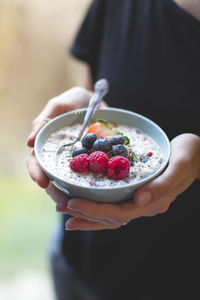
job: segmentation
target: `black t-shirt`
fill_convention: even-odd
[[[90,66],[94,82],[101,77],[108,78],[110,85],[110,91],[106,98],[109,106],[122,107],[143,114],[158,123],[166,132],[170,138],[184,132],[200,133],[200,22],[179,7],[171,0],[136,0],[103,0],[94,2],[86,17],[74,44],[72,48],[73,55],[87,62]]]
[[[71,49],[73,55],[89,64],[94,82],[100,78],[107,78],[111,88],[105,99],[110,106],[128,109],[147,116],[164,129],[170,139],[182,133],[189,132],[200,134],[200,22],[190,15],[171,0],[96,0],[92,4],[84,20],[79,32]],[[199,249],[200,209],[199,182],[195,182],[188,190],[179,196],[166,213],[149,218],[140,218],[117,230],[108,230],[93,232],[68,232],[64,234],[63,243],[63,250],[69,262],[100,296],[101,300],[124,299],[148,300],[155,299],[180,299],[184,296],[190,299],[197,299],[199,294],[194,276],[199,272]]]

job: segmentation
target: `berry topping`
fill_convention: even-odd
[[[116,156],[112,158],[111,158],[108,163],[107,174],[108,177],[112,179],[119,180],[124,178],[129,175],[130,165],[128,159],[125,158],[121,156]]]
[[[126,147],[120,144],[112,146],[112,155],[115,156],[119,155],[120,156],[127,157],[128,155],[128,151]]]
[[[97,137],[95,133],[89,133],[85,135],[82,139],[82,143],[83,147],[85,147],[89,149],[93,147],[94,142],[96,141]]]
[[[145,163],[149,160],[149,157],[147,156],[142,157],[140,158],[140,162]]]
[[[96,140],[93,145],[95,151],[99,151],[108,152],[111,150],[112,146],[109,139],[107,138],[100,138]]]
[[[149,157],[150,157],[154,154],[152,152],[148,152],[147,155]]]
[[[110,141],[112,145],[123,144],[121,145],[125,144],[125,139],[123,135],[116,135],[112,136],[112,137]]]
[[[115,131],[113,130],[111,126],[108,126],[109,123],[107,124],[101,121],[99,121],[94,123],[93,123],[89,128],[87,132],[88,133],[95,133],[97,137],[98,138],[110,136],[114,135]]]
[[[75,172],[80,172],[78,173],[87,172],[89,169],[89,156],[85,153],[86,154],[81,154],[74,157],[70,162],[70,168]]]
[[[82,148],[75,148],[72,153],[72,157],[74,157],[81,154],[85,153],[89,155],[90,153],[89,149],[85,147],[80,147]]]
[[[103,152],[99,151],[94,151],[89,157],[89,167],[90,171],[94,172],[95,173],[103,173],[107,170],[108,160],[109,160],[107,155]]]

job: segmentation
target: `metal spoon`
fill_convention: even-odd
[[[101,79],[97,81],[94,86],[94,93],[89,102],[89,104],[84,118],[82,127],[78,136],[74,141],[66,144],[64,144],[59,147],[58,148],[55,154],[56,157],[55,158],[57,164],[57,158],[58,154],[62,152],[62,151],[65,147],[70,146],[74,144],[81,139],[82,136],[86,127],[93,116],[95,111],[95,109],[102,99],[107,93],[109,89],[109,85],[107,80],[105,79]]]

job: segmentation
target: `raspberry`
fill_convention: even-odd
[[[73,171],[81,173],[83,172],[87,172],[89,169],[89,158],[88,154],[82,154],[75,156],[70,162],[70,167]]]
[[[108,163],[107,174],[108,177],[112,179],[119,180],[124,178],[127,176],[128,176],[130,168],[129,160],[128,159],[121,156],[116,156],[112,158],[111,158]]]
[[[148,152],[147,155],[149,157],[150,157],[154,154],[152,152]]]
[[[90,171],[94,172],[95,173],[104,173],[107,169],[108,159],[109,161],[107,154],[101,151],[96,151],[91,154],[90,153],[89,160],[89,167]]]

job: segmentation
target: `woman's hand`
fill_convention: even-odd
[[[180,194],[187,189],[200,174],[200,137],[192,134],[182,134],[173,139],[171,143],[171,154],[168,166],[164,172],[155,179],[141,187],[135,192],[134,199],[118,204],[114,204],[96,203],[92,201],[84,199],[71,199],[62,194],[61,192],[51,185],[48,186],[47,192],[57,204],[57,211],[69,214],[73,217],[66,222],[66,229],[71,230],[91,230],[112,229],[116,229],[134,219],[145,216],[154,216],[158,214],[165,213],[168,209],[170,205],[176,198]]]
[[[87,106],[93,93],[81,87],[75,87],[62,94],[50,100],[39,115],[35,119],[32,124],[32,129],[31,133],[28,138],[27,144],[30,148],[34,147],[35,138],[42,127],[50,120],[56,116],[71,110]],[[34,151],[33,150],[27,159],[27,166],[29,173],[32,178],[40,187],[45,188],[50,184],[48,179],[41,169],[35,157]]]
[[[28,138],[27,143],[28,147],[32,147],[34,146],[34,142],[37,135],[41,128],[49,121],[53,118],[61,114],[69,111],[87,106],[92,95],[92,92],[89,91],[81,87],[74,87],[60,95],[50,100],[41,112],[35,119],[32,124],[32,129],[31,133]]]

